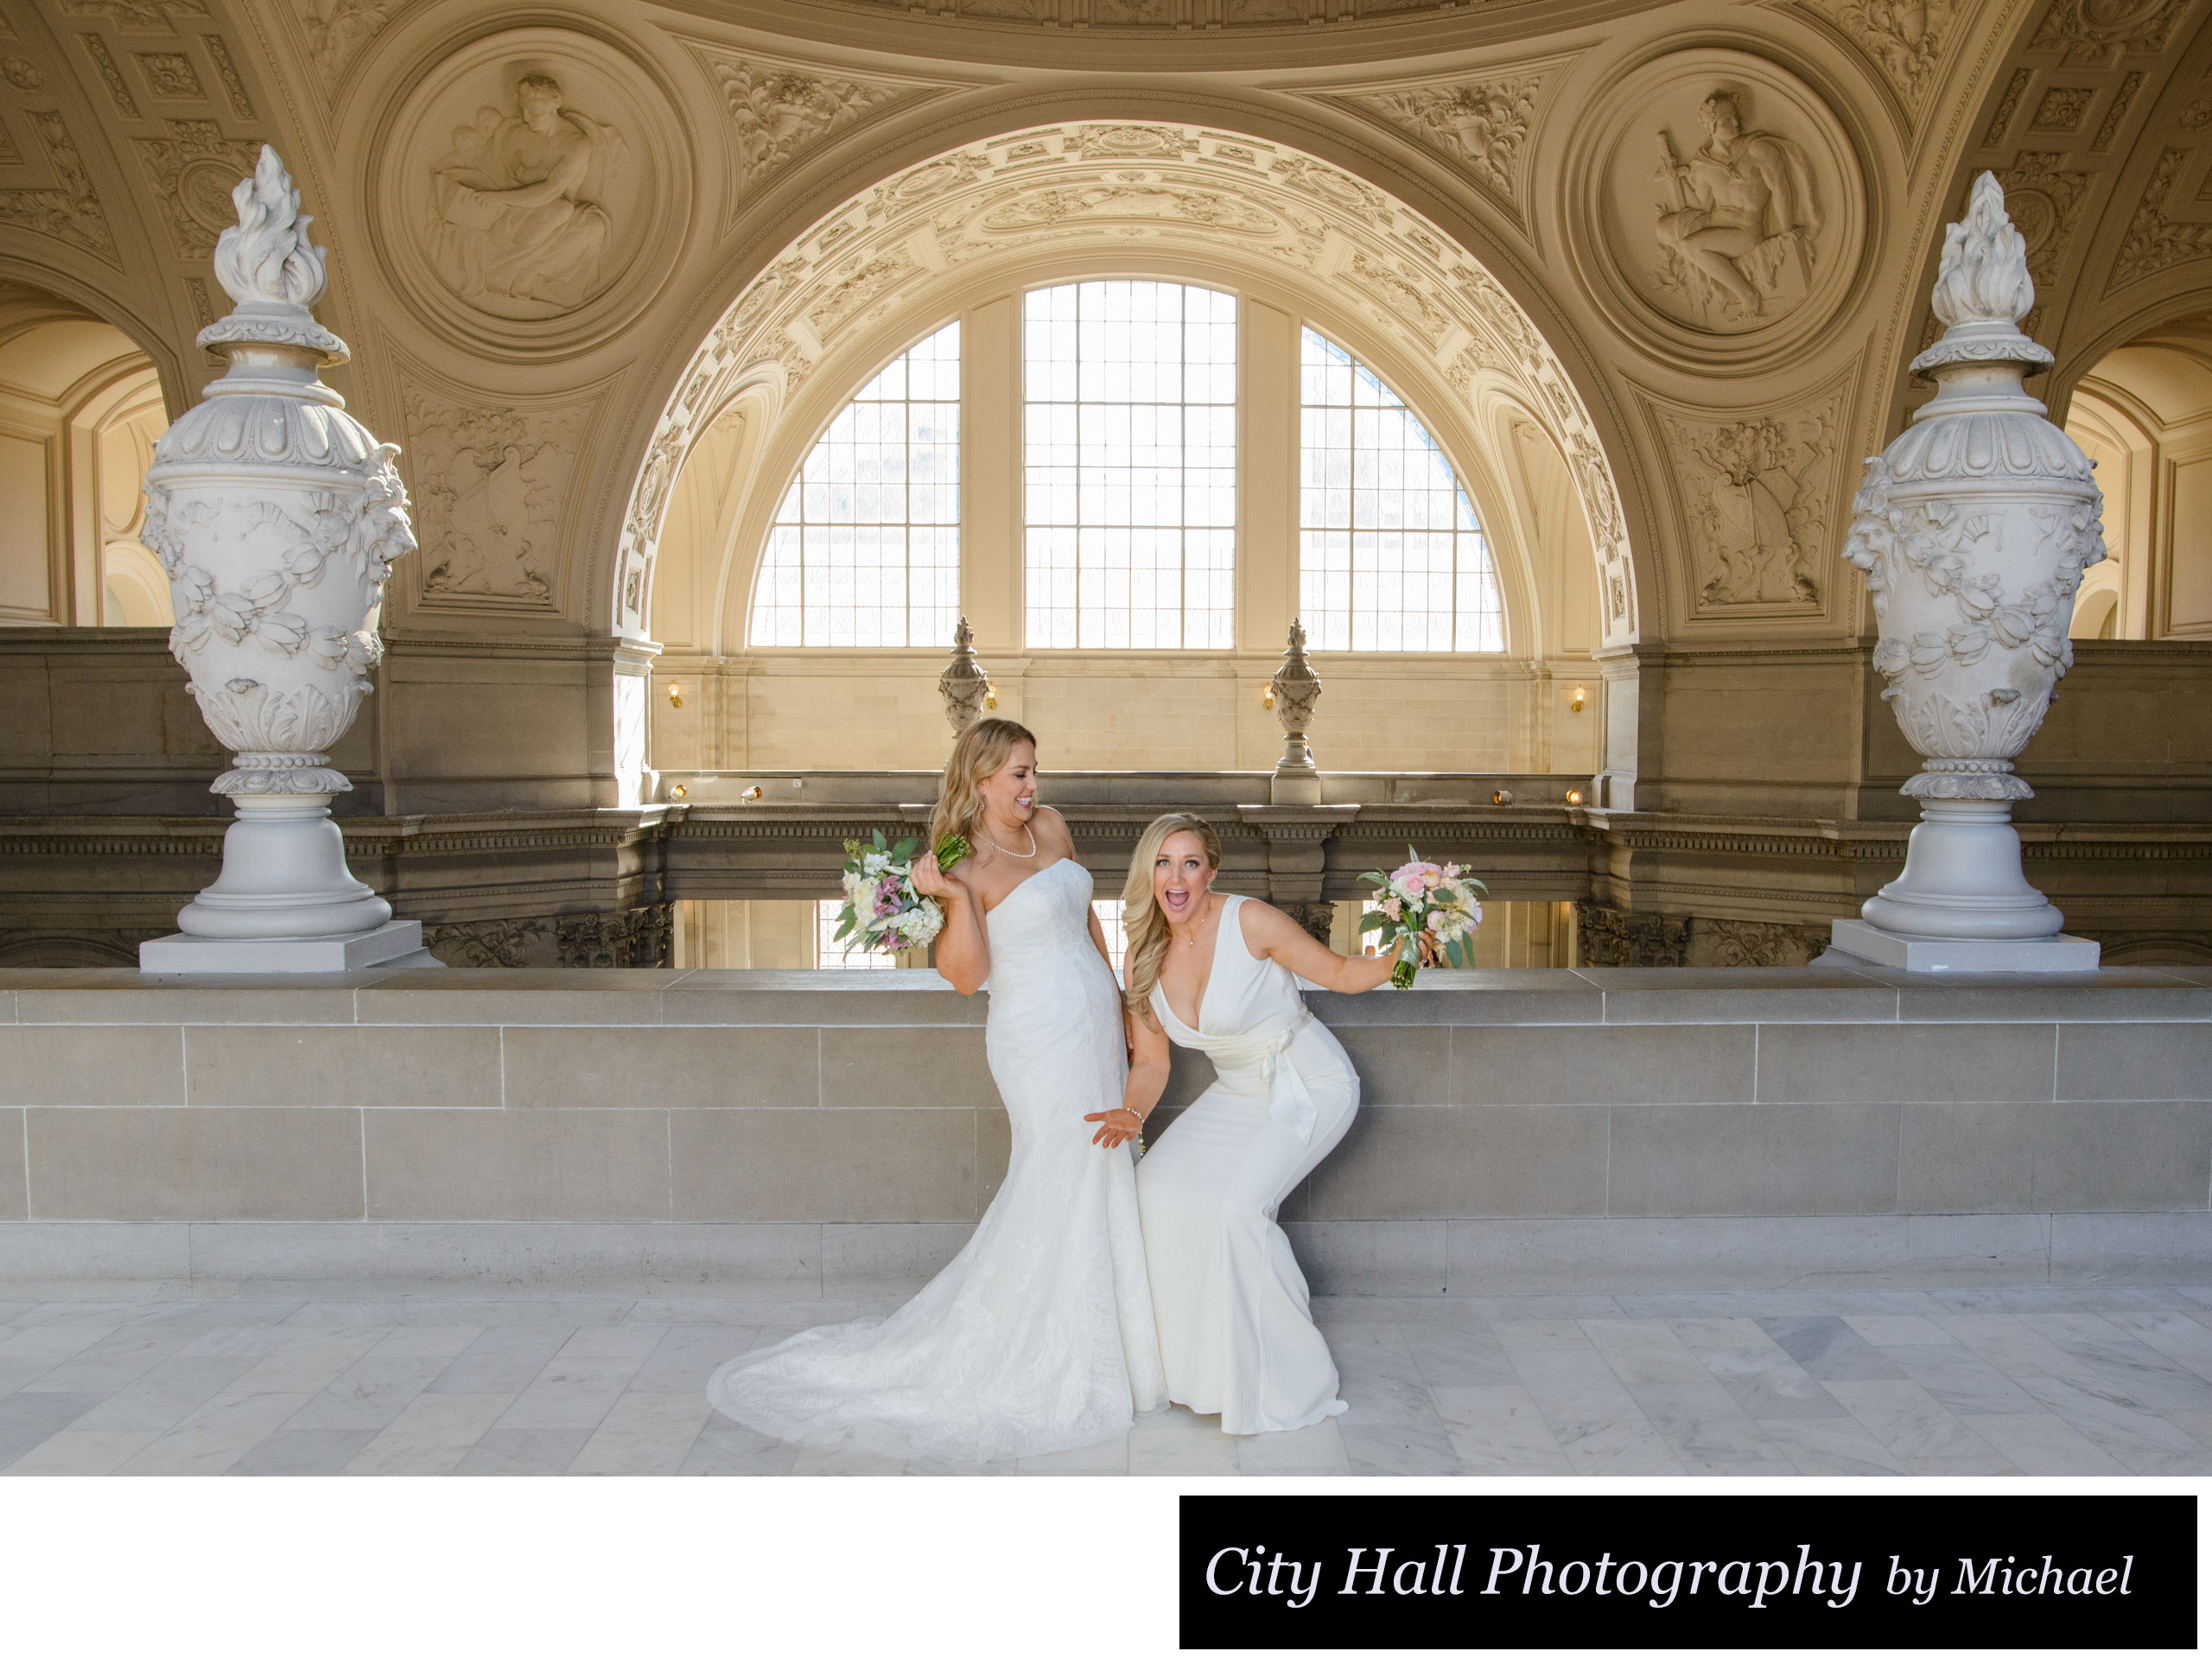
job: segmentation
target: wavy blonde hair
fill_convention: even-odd
[[[1016,743],[1026,741],[1036,746],[1034,734],[1018,722],[993,717],[977,720],[961,734],[944,766],[939,795],[930,822],[930,846],[932,850],[948,835],[956,833],[973,842],[985,806],[978,784],[1004,767]]]
[[[1217,870],[1222,855],[1218,837],[1208,822],[1195,815],[1173,813],[1158,817],[1145,829],[1138,842],[1122,895],[1122,918],[1126,943],[1124,959],[1125,1003],[1128,1008],[1156,1031],[1160,1026],[1150,1006],[1150,996],[1157,983],[1169,940],[1169,924],[1154,899],[1152,873],[1166,838],[1179,832],[1190,832],[1198,839],[1209,866]]]

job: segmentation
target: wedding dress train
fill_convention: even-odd
[[[1135,1412],[1161,1407],[1166,1395],[1138,1219],[1132,1149],[1096,1146],[1084,1115],[1118,1105],[1128,1073],[1117,988],[1088,934],[1092,883],[1084,867],[1065,858],[1036,872],[988,911],[989,1003],[985,1033],[988,1060],[1012,1123],[1008,1173],[966,1246],[918,1295],[890,1317],[812,1330],[723,1365],[708,1386],[709,1400],[727,1416],[780,1439],[809,1445],[854,1444],[890,1456],[925,1456],[967,1464],[1070,1450],[1101,1442],[1130,1427]]]
[[[1220,1413],[1223,1432],[1237,1435],[1295,1429],[1344,1412],[1338,1371],[1311,1314],[1308,1286],[1274,1214],[1281,1201],[1339,1142],[1357,1112],[1360,1082],[1341,1045],[1305,1007],[1291,973],[1248,950],[1239,920],[1243,898],[1226,897],[1196,1030],[1180,1021],[1157,986],[1150,1002],[1173,1042],[1208,1052],[1217,1078],[1160,1136],[1138,1168],[1138,1194],[1169,1397],[1200,1413]]]

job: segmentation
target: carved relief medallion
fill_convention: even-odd
[[[1865,197],[1859,166],[1837,119],[1809,89],[1778,67],[1745,54],[1711,49],[1675,54],[1638,72],[1611,102],[1615,112],[1573,161],[1587,203],[1577,251],[1597,298],[1632,333],[1663,342],[1660,355],[1689,365],[1746,365],[1789,347],[1831,318],[1857,274],[1865,238]]]
[[[685,228],[677,204],[688,196],[689,151],[666,99],[636,66],[601,43],[557,29],[514,30],[471,45],[416,88],[388,131],[378,168],[378,228],[398,274],[427,318],[479,352],[486,342],[528,352],[568,349],[619,326],[665,274]]]

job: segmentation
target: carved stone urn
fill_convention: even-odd
[[[1308,732],[1323,685],[1306,657],[1306,635],[1300,620],[1293,620],[1283,659],[1269,683],[1275,714],[1286,734],[1286,747],[1271,779],[1270,799],[1275,804],[1318,804],[1320,801],[1320,782],[1308,739]]]
[[[211,789],[235,801],[219,878],[179,912],[183,934],[144,944],[140,961],[145,969],[349,969],[420,950],[420,924],[391,924],[391,906],[351,875],[328,802],[352,782],[328,765],[328,751],[352,725],[382,651],[377,628],[385,581],[393,562],[415,549],[393,446],[379,443],[318,378],[321,366],[346,361],[345,343],[315,321],[308,308],[324,289],[326,251],[309,243],[298,196],[274,150],[264,146],[255,172],[232,193],[240,222],[220,236],[213,266],[235,308],[198,335],[198,344],[226,354],[230,368],[159,440],[145,481],[145,537],[168,574],[176,620],[170,644],[210,729],[238,754]]]
[[[1864,921],[1837,921],[1836,949],[1915,969],[2072,969],[2096,963],[2096,943],[2058,936],[2063,915],[2025,881],[2009,804],[2033,795],[2012,763],[2042,722],[2057,682],[2073,661],[2068,631],[2082,568],[2106,557],[2091,461],[2022,387],[2024,375],[2050,365],[2053,356],[2016,327],[2034,301],[2023,238],[2007,219],[1998,180],[1986,172],[1974,183],[1966,220],[1948,227],[1932,307],[1948,331],[1911,365],[1931,373],[1940,390],[1882,455],[1870,460],[1843,557],[1865,573],[1880,627],[1873,659],[1904,736],[1923,756],[1923,770],[1901,788],[1923,804],[1903,873],[1862,907]]]
[[[965,615],[960,618],[955,638],[953,654],[938,683],[947,718],[957,737],[979,720],[990,685],[988,676],[973,651],[974,633]]]

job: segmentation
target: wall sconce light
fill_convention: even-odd
[[[667,697],[671,707],[680,708],[683,703],[679,684],[672,681],[668,684]]]
[[[987,708],[996,710],[998,705],[998,697],[995,685],[987,683],[985,693],[985,704]]]
[[[1271,683],[1262,689],[1261,702],[1264,708],[1272,711],[1275,705],[1275,694]]]
[[[1492,800],[1495,805],[1510,805],[1514,802],[1513,795],[1509,790],[1494,790]]]
[[[677,784],[671,789],[671,795],[680,799],[688,797],[688,786],[683,784]]]
[[[1584,800],[1584,794],[1580,789],[1569,789],[1565,795],[1565,801],[1570,806],[1580,806]]]
[[[757,784],[747,787],[741,794],[741,799],[747,801],[758,800],[763,794],[763,788]]]
[[[1579,685],[1573,689],[1570,707],[1572,712],[1579,714],[1584,709],[1586,700],[1586,689]]]

